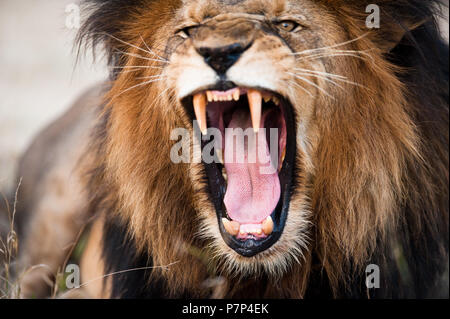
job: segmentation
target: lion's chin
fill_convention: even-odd
[[[209,197],[214,205],[221,234],[226,244],[243,257],[251,257],[269,248],[279,240],[284,228],[288,212],[296,150],[295,121],[292,106],[288,99],[275,92],[257,88],[237,87],[228,84],[224,90],[223,85],[211,87],[197,91],[182,100],[182,103],[190,116],[197,120],[193,126],[201,131],[202,159],[209,186]],[[205,154],[211,155],[213,160],[205,158]]]

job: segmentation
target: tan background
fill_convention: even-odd
[[[92,64],[88,55],[75,66],[75,54],[73,50],[73,40],[77,30],[66,27],[66,5],[76,1],[67,0],[0,0],[0,190],[4,191],[6,187],[11,185],[17,159],[35,134],[52,120],[64,111],[82,91],[97,82],[106,78],[106,68],[102,62]]]

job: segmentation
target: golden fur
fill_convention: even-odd
[[[137,253],[151,257],[154,268],[148,280],[163,280],[165,296],[176,297],[185,294],[196,297],[208,297],[213,292],[203,284],[209,279],[219,277],[225,280],[215,297],[278,297],[303,298],[317,274],[322,274],[334,296],[351,295],[356,276],[363,276],[366,265],[375,262],[396,273],[393,254],[417,254],[425,260],[447,256],[448,244],[443,242],[448,228],[448,155],[446,151],[448,147],[448,104],[437,97],[431,101],[439,110],[435,118],[424,116],[411,88],[401,77],[409,71],[386,57],[387,53],[400,42],[404,34],[425,23],[413,15],[402,18],[410,30],[403,30],[386,14],[381,30],[369,30],[365,27],[364,2],[330,1],[249,0],[245,1],[171,1],[142,1],[116,23],[115,32],[100,36],[112,62],[116,69],[97,130],[92,142],[87,183],[91,204],[91,212],[117,221],[126,228]],[[191,40],[171,39],[179,26],[207,21],[215,27],[203,35],[206,42],[220,36],[225,41],[247,31],[249,15],[262,13],[269,19],[282,16],[301,17],[307,26],[301,36],[285,35],[285,41],[274,35],[255,30],[253,45],[229,72],[237,84],[251,86],[254,79],[289,99],[293,104],[297,126],[296,186],[291,198],[288,218],[281,238],[269,249],[251,258],[242,257],[227,246],[220,236],[215,212],[207,194],[207,185],[202,164],[175,164],[170,161],[171,131],[179,127],[192,128],[191,122],[179,100],[190,86],[207,83],[211,71],[196,53]],[[345,76],[347,81],[335,85],[321,78],[307,75],[308,82],[297,79],[290,74],[295,67]],[[291,53],[343,44],[335,48],[351,54],[315,59],[300,59]],[[425,248],[429,243],[440,252],[434,255]],[[95,20],[88,20],[84,35],[89,33]],[[156,81],[142,86],[143,76]],[[438,121],[435,127],[419,121]],[[422,247],[418,243],[424,235],[427,241]],[[380,6],[393,4],[389,1],[379,1]],[[222,30],[236,28],[228,35]],[[103,246],[111,245],[105,236]],[[122,52],[118,59],[114,52]]]

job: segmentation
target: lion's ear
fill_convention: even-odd
[[[428,19],[425,19],[418,22],[408,21],[396,21],[392,23],[384,25],[385,26],[381,25],[378,33],[376,37],[376,41],[379,45],[380,49],[384,52],[389,52],[395,48],[399,44],[406,34],[420,27],[428,21]]]

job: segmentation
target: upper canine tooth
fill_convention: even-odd
[[[249,105],[251,116],[253,128],[255,133],[258,133],[260,126],[261,116],[262,100],[262,96],[260,92],[256,90],[250,89],[249,89],[247,94],[248,96]]]
[[[281,162],[285,162],[284,161],[286,154],[286,147],[285,147],[282,152],[281,158]]]
[[[197,93],[196,95],[195,93],[193,100],[194,110],[196,117],[197,121],[199,122],[199,126],[202,133],[204,136],[207,132],[206,111],[206,97],[204,93]]]
[[[268,216],[264,222],[262,224],[262,230],[266,235],[270,235],[273,231],[274,224],[272,219],[271,216]]]
[[[240,97],[240,90],[238,87],[233,93],[233,97],[235,101],[238,101]]]

